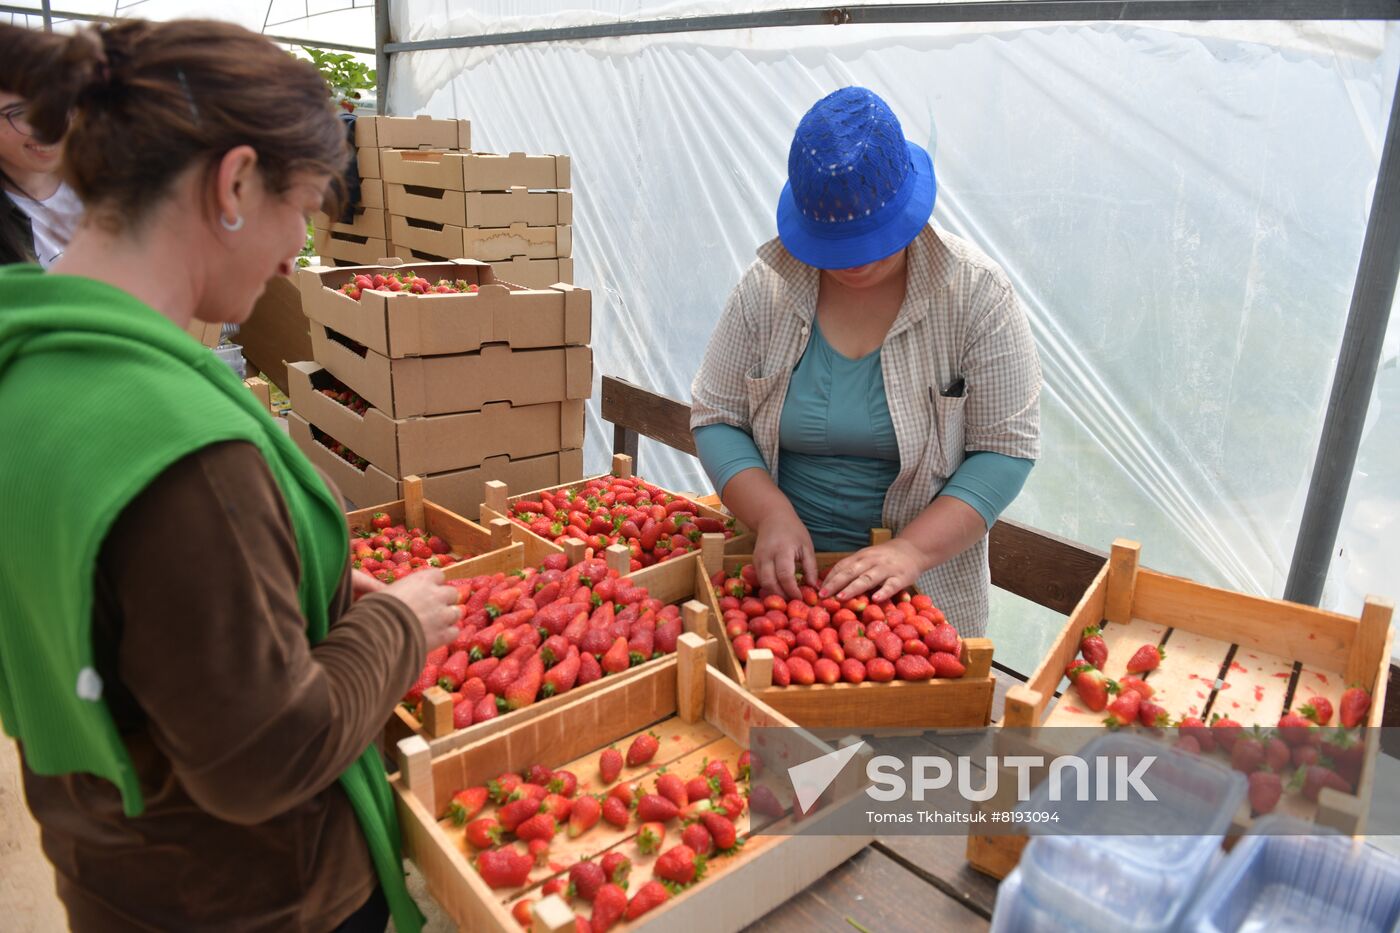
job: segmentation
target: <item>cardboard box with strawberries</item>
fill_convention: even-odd
[[[383,148],[465,150],[471,150],[471,122],[464,119],[440,119],[421,114],[413,117],[361,116],[355,122],[355,146],[363,148]]]
[[[290,396],[294,410],[390,476],[429,475],[480,465],[492,457],[504,456],[516,460],[584,446],[584,401],[576,400],[513,406],[507,402],[489,403],[480,411],[401,419],[393,419],[366,403],[317,363],[300,362],[289,365]]]
[[[503,228],[519,223],[540,227],[549,227],[573,224],[572,194],[567,191],[531,191],[520,186],[505,192],[468,192],[438,188],[430,188],[390,183],[385,188],[390,213],[399,216],[461,227]]]
[[[535,260],[517,257],[504,261],[495,261],[490,264],[497,281],[523,287],[537,289],[548,288],[558,283],[572,283],[574,279],[574,259],[568,258]],[[407,262],[439,262],[448,261],[442,256],[414,249],[406,244],[396,243],[391,246],[392,254]]]
[[[542,289],[529,289],[499,284],[490,266],[473,261],[345,268],[308,267],[297,272],[306,317],[377,353],[392,358],[474,352],[489,344],[503,344],[516,349],[586,345],[591,337],[591,293],[568,285]],[[366,288],[355,299],[341,289],[353,287],[357,278],[397,270],[401,273],[410,270],[430,283],[440,280],[460,281],[476,291],[448,294],[419,294]]]
[[[460,227],[393,215],[390,221],[392,241],[423,252],[488,261],[505,260],[517,257],[536,259],[568,258],[572,252],[572,228],[568,226],[528,226],[522,223],[499,228]]]
[[[570,158],[566,155],[527,155],[519,152],[506,155],[396,149],[369,150],[378,153],[376,173],[368,177],[381,177],[388,183],[465,191],[507,191],[519,187],[538,190],[557,190],[570,188]]]
[[[518,459],[501,456],[487,458],[480,465],[422,477],[425,496],[459,513],[474,514],[479,510],[485,483],[492,480],[509,480],[558,482],[582,473],[582,451],[575,449]],[[341,453],[332,452],[331,445],[338,440],[316,428],[295,411],[287,415],[290,435],[308,457],[331,477],[345,497],[357,505],[391,500],[400,497],[403,480],[392,476],[360,458],[362,466],[345,459],[353,449],[342,446]]]

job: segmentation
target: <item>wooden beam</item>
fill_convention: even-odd
[[[989,565],[993,585],[1065,615],[1072,611],[1107,559],[1106,553],[1007,519],[1002,518],[995,523],[989,533]]]
[[[647,390],[618,378],[604,375],[602,379],[601,396],[601,413],[604,420],[631,430],[694,456],[696,450],[690,426],[690,405]]]
[[[1140,546],[1138,542],[1120,538],[1114,541],[1110,561],[1105,618],[1114,623],[1127,623],[1133,615],[1134,597],[1138,574]]]

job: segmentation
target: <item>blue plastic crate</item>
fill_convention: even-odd
[[[1400,928],[1400,860],[1338,834],[1318,835],[1320,828],[1281,816],[1264,817],[1238,845],[1205,888],[1182,928],[1193,933],[1385,933]]]

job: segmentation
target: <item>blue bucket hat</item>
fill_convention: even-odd
[[[845,87],[818,101],[800,121],[789,152],[788,181],[781,192],[777,212],[777,228],[784,247],[801,262],[822,269],[852,268],[887,258],[910,244],[928,222],[935,202],[936,181],[931,160],[924,148],[906,140],[897,117],[877,94],[862,87]]]

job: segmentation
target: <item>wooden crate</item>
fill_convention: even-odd
[[[1127,659],[1143,644],[1160,644],[1168,657],[1144,679],[1156,690],[1153,698],[1172,716],[1223,714],[1246,726],[1276,727],[1281,714],[1315,695],[1327,697],[1337,709],[1340,695],[1351,684],[1361,685],[1373,693],[1365,734],[1366,760],[1356,796],[1324,788],[1316,804],[1286,792],[1276,811],[1355,834],[1364,826],[1373,780],[1390,658],[1392,601],[1369,596],[1358,618],[1294,603],[1241,594],[1138,567],[1140,544],[1119,538],[1113,545],[1110,559],[1094,579],[1032,677],[1007,693],[1002,725],[1030,730],[1025,735],[1042,753],[1071,753],[1078,750],[1056,745],[1056,730],[1035,727],[1101,727],[1104,714],[1079,709],[1072,691],[1051,705],[1068,663],[1077,656],[1083,628],[1100,625],[1109,653],[1104,672],[1115,680],[1124,675]],[[969,836],[968,859],[974,868],[1002,878],[1018,863],[1025,836]],[[1230,832],[1240,833],[1252,822],[1247,801],[1236,815]]]
[[[991,670],[994,646],[989,638],[963,638],[961,660],[967,669],[963,677],[955,679],[936,678],[921,682],[892,681],[887,683],[866,682],[858,685],[849,683],[772,686],[772,652],[766,649],[751,650],[747,671],[736,655],[731,641],[724,632],[723,619],[716,600],[714,615],[714,633],[719,643],[719,666],[722,672],[776,710],[804,726],[843,728],[937,728],[983,726],[989,722],[995,682]],[[721,561],[726,574],[737,573],[744,564],[752,562],[752,556],[728,554]],[[825,570],[849,555],[842,553],[817,553],[818,570]],[[889,539],[890,531],[876,528],[871,535],[872,545]]]
[[[431,535],[437,535],[450,545],[454,553],[466,553],[473,556],[448,567],[443,571],[449,580],[496,572],[501,567],[519,568],[524,548],[511,540],[508,527],[501,524],[488,529],[424,498],[421,477],[409,476],[403,480],[404,498],[347,513],[347,522],[352,531],[357,528],[370,529],[373,516],[377,513],[386,513],[394,524],[421,528]]]
[[[667,662],[667,658],[659,658],[572,689],[563,695],[537,701],[531,705],[462,729],[453,729],[451,696],[439,687],[429,687],[416,711],[397,704],[384,736],[390,747],[407,736],[418,735],[426,740],[434,756],[451,751],[528,720],[551,713],[557,707],[572,700],[588,696],[617,683],[645,675],[650,668]],[[683,630],[707,639],[713,627],[710,620],[715,602],[697,554],[666,563],[674,566],[664,575],[639,572],[628,577],[638,586],[647,586],[650,594],[668,604],[680,603]],[[443,572],[449,580],[502,572],[509,573],[534,564],[524,559],[524,546],[514,542],[507,551],[494,554],[489,564],[482,561],[453,565]],[[623,575],[627,571],[627,548],[620,548],[606,555],[609,565]],[[585,544],[570,538],[564,550],[571,566],[584,559]],[[506,519],[493,519],[492,530],[501,540],[508,540]],[[718,645],[712,640],[707,642],[707,653],[712,660],[718,655]]]
[[[662,736],[662,749],[649,765],[624,771],[623,779],[640,779],[664,767],[697,769],[702,758],[733,758],[749,746],[751,728],[793,726],[792,722],[705,665],[705,643],[694,633],[682,634],[677,655],[648,670],[645,676],[609,684],[604,690],[555,708],[549,713],[442,756],[434,756],[421,737],[398,744],[400,773],[392,779],[406,855],[420,868],[431,894],[462,929],[503,933],[519,929],[509,910],[522,897],[539,898],[539,886],[581,857],[616,848],[633,859],[632,889],[648,879],[655,856],[642,856],[635,842],[636,824],[623,832],[601,823],[576,841],[558,836],[549,856],[553,865],[534,872],[528,887],[506,891],[490,889],[479,877],[462,839],[463,831],[442,819],[454,791],[491,780],[503,771],[522,771],[535,764],[571,769],[580,779],[580,794],[596,776],[597,754],[609,744],[625,750],[636,735],[651,730]],[[808,835],[753,834],[735,854],[711,859],[704,879],[622,929],[658,931],[738,930],[766,914],[873,841],[870,836],[820,836],[821,810]],[[573,930],[573,911],[557,894],[534,904],[535,930]],[[809,736],[815,751],[830,751]],[[747,826],[747,811],[740,821],[741,835]]]
[[[608,476],[623,478],[632,478],[632,458],[624,454],[614,455],[612,469],[609,473],[524,493],[512,495],[507,484],[487,482],[479,520],[485,523],[497,518],[504,518],[512,522],[514,540],[525,544],[528,561],[542,560],[550,554],[562,552],[561,546],[532,532],[523,525],[510,518],[511,507],[515,502],[535,498],[546,492],[554,492]],[[729,553],[743,553],[751,550],[755,539],[752,532],[737,523],[735,537],[725,540],[725,551]],[[700,502],[693,496],[683,496],[697,505],[698,516],[726,521],[733,517]],[[663,492],[675,495],[679,494],[663,488]]]

